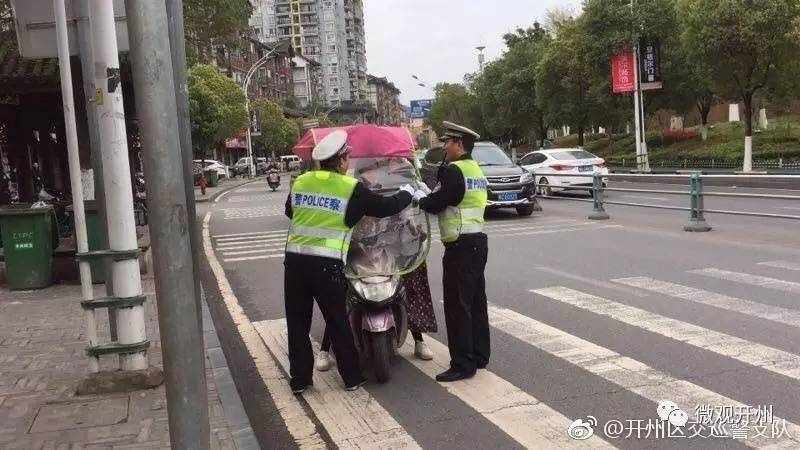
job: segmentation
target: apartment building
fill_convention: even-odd
[[[385,78],[368,75],[368,98],[369,102],[375,110],[375,114],[372,121],[378,125],[399,126],[405,123],[405,110],[399,100],[400,90],[392,83]]]
[[[257,39],[267,43],[285,39],[290,41],[296,54],[320,64],[322,75],[322,95],[320,99],[323,104],[330,106],[362,103],[367,101],[367,80],[363,4],[362,0],[253,0],[254,12],[249,21]]]
[[[322,65],[319,63],[305,56],[295,56],[292,61],[293,67],[294,96],[297,100],[300,107],[304,109],[312,105],[324,106],[322,101],[325,97],[324,87],[322,76]]]

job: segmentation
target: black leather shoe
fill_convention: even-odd
[[[436,377],[436,381],[441,382],[451,382],[470,378],[475,375],[475,371],[469,372],[459,370],[451,368],[444,372],[437,375]]]
[[[309,388],[313,387],[313,382],[305,384],[295,384],[290,382],[290,386],[293,394],[298,395],[302,393]]]

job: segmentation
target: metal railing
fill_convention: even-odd
[[[800,177],[793,175],[705,175],[698,173],[679,175],[622,174],[557,174],[535,175],[537,196],[541,198],[577,201],[592,203],[592,210],[587,218],[591,220],[607,220],[611,218],[604,205],[615,205],[681,211],[689,212],[689,220],[684,227],[685,232],[706,232],[712,229],[705,218],[705,213],[778,219],[800,220],[800,215],[777,214],[753,211],[744,211],[712,209],[705,208],[705,197],[749,198],[779,200],[791,200],[800,201],[800,195],[718,192],[705,192],[703,184],[703,179],[736,179],[789,180],[798,181]],[[651,177],[685,179],[689,181],[689,190],[636,189],[607,187],[604,181],[615,178],[623,178],[627,180],[639,178],[647,179]],[[638,193],[668,195],[689,196],[689,207],[658,204],[653,204],[605,200],[606,191],[615,192]],[[547,178],[562,177],[579,178],[591,178],[591,185],[579,186],[555,186],[551,184],[540,184],[539,179],[543,176]],[[593,199],[585,199],[541,194],[541,187],[551,190],[555,187],[567,191],[588,191]]]
[[[742,161],[738,160],[707,158],[705,159],[687,159],[650,160],[650,167],[655,168],[684,169],[723,169],[740,170],[742,167]],[[753,159],[753,169],[769,169],[789,171],[800,171],[800,159],[792,158],[776,158],[772,159]],[[624,158],[620,159],[607,161],[610,166],[625,168],[636,168],[636,158]]]

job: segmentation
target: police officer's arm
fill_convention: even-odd
[[[362,183],[360,181],[355,187],[351,198],[348,204],[345,216],[345,224],[350,227],[355,226],[362,217],[367,216],[380,218],[392,216],[400,212],[404,209],[411,203],[412,197],[408,192],[401,191],[391,196],[384,196],[374,193]]]
[[[287,197],[287,199],[285,205],[285,215],[290,219],[292,219],[293,215],[292,205],[291,198],[291,192]]]
[[[440,213],[449,206],[455,206],[462,202],[466,189],[464,179],[459,168],[453,164],[444,169],[439,178],[441,185],[440,189],[437,190],[421,200],[419,205],[421,209],[429,213],[436,214]]]

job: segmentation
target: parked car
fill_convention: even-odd
[[[210,170],[208,169],[216,170],[220,178],[230,178],[230,172],[229,167],[224,164],[220,162],[215,160],[205,159],[205,163],[204,170]],[[193,161],[196,164],[202,164],[203,160],[197,159]]]
[[[472,153],[473,159],[477,161],[488,181],[488,209],[514,208],[520,215],[528,216],[533,213],[535,205],[535,188],[533,176],[527,171],[512,162],[510,158],[502,149],[492,142],[477,142]],[[438,182],[438,171],[444,155],[442,146],[438,146],[427,151],[421,161],[422,167],[420,171],[424,181],[432,190]]]
[[[599,173],[605,176],[609,173],[605,160],[583,149],[551,149],[535,151],[527,154],[521,158],[519,163],[522,167],[535,175],[539,189],[539,195],[552,195],[553,192],[576,187],[592,187],[592,178],[584,176],[567,176],[571,174],[580,175]],[[607,185],[607,178],[603,178],[603,184]]]

